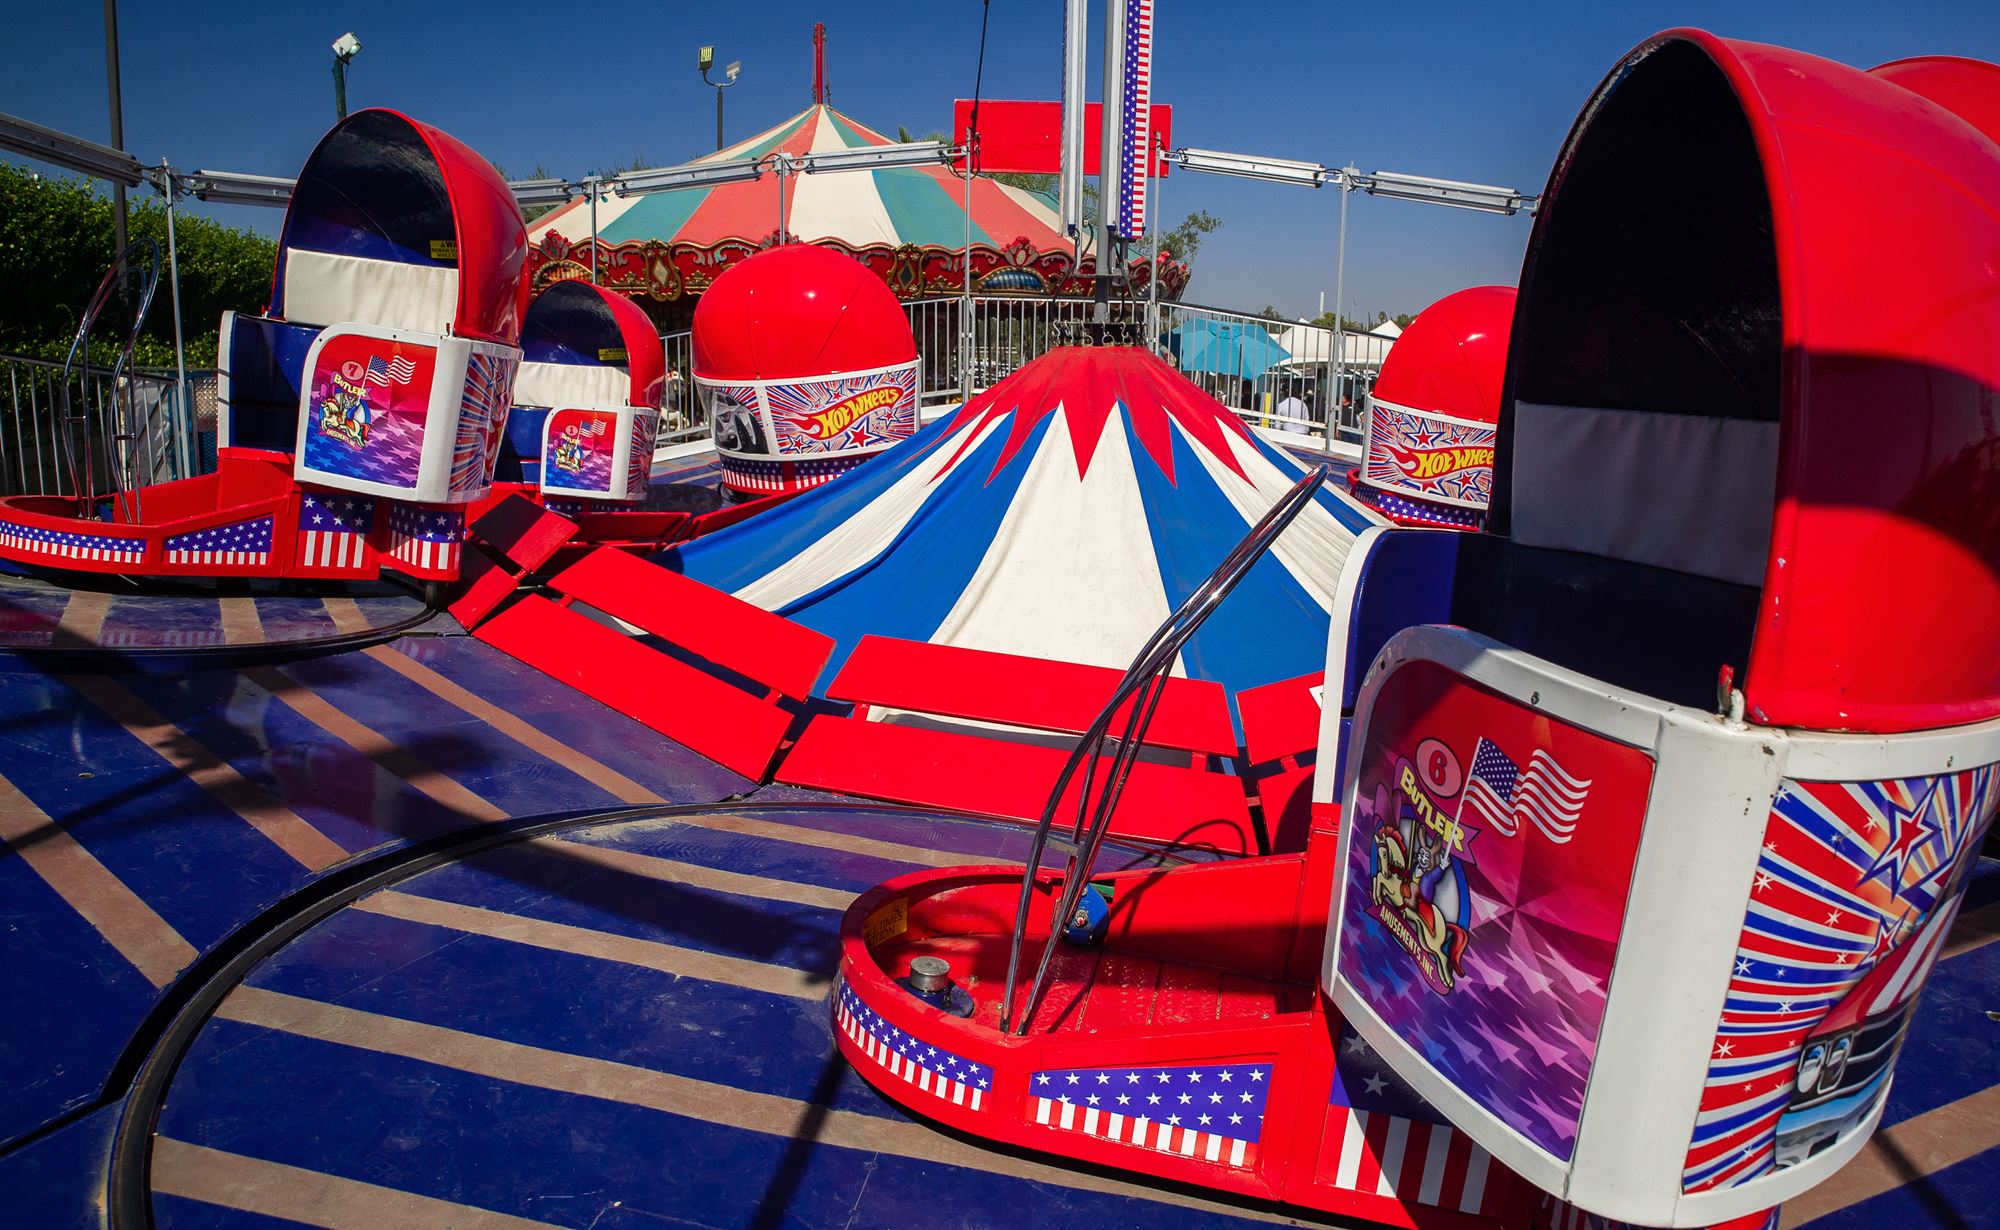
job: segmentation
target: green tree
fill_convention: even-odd
[[[111,203],[89,180],[41,175],[21,166],[0,163],[0,267],[9,270],[8,293],[0,297],[0,352],[61,358],[96,287],[113,260]],[[270,239],[180,211],[175,219],[186,351],[191,367],[213,365],[221,314],[227,310],[262,312],[268,301],[277,245]],[[127,223],[130,239],[151,238],[159,245],[161,282],[134,354],[139,365],[164,367],[173,365],[173,322],[164,201],[135,194]],[[93,361],[109,361],[122,345],[124,329],[114,308],[93,340]]]

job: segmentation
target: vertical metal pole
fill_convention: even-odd
[[[724,129],[723,120],[723,88],[719,85],[716,89],[716,151],[721,151],[724,147],[723,133]]]
[[[194,433],[194,415],[190,397],[185,362],[180,279],[178,274],[175,206],[177,194],[176,181],[170,165],[163,158],[161,170],[166,199],[166,221],[169,255],[177,378],[176,451],[180,477],[192,477],[193,469],[188,439]]]
[[[969,401],[973,393],[973,360],[972,355],[974,330],[972,288],[972,196],[975,132],[968,131],[965,158],[964,185],[964,242],[960,305],[960,377],[962,401]]]
[[[1065,0],[1060,161],[1059,165],[1058,204],[1063,231],[1072,241],[1074,258],[1079,261],[1084,229],[1082,187],[1086,169],[1084,165],[1086,98],[1086,69],[1088,0]]]
[[[1147,170],[1149,181],[1148,199],[1150,208],[1149,225],[1151,236],[1152,261],[1149,279],[1149,304],[1147,318],[1147,336],[1146,345],[1149,350],[1157,352],[1160,329],[1159,310],[1159,283],[1163,260],[1159,237],[1160,201],[1160,178],[1152,173],[1154,169],[1154,156],[1149,150]]]
[[[591,238],[591,278],[593,286],[600,284],[599,267],[599,238],[597,213],[599,178],[593,175],[585,181],[589,194]]]
[[[1326,441],[1330,448],[1336,438],[1336,419],[1339,408],[1339,400],[1345,389],[1344,332],[1342,309],[1344,290],[1344,256],[1347,225],[1347,206],[1357,169],[1350,166],[1342,170],[1340,184],[1340,213],[1337,246],[1334,337],[1335,387],[1327,413]]]
[[[792,170],[792,164],[789,157],[781,154],[775,159],[774,168],[778,191],[778,244],[782,245],[787,242],[787,182]]]
[[[111,147],[123,151],[121,72],[117,25],[116,0],[103,0]],[[127,242],[127,206],[126,191],[123,183],[113,183],[114,259],[123,252]],[[121,292],[125,283],[121,276]],[[89,357],[85,355],[86,369]]]

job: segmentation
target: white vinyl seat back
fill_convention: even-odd
[[[538,362],[522,362],[514,388],[515,404],[525,406],[561,407],[629,404],[631,381],[628,371],[621,366]]]
[[[323,325],[355,324],[444,335],[451,333],[459,298],[459,276],[457,268],[388,261],[291,247],[284,252],[283,300],[278,313],[288,321]]]
[[[1512,535],[1519,545],[1579,552],[1749,586],[1762,584],[1777,482],[1778,421],[1518,402],[1514,409]]]

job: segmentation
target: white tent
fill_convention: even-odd
[[[1292,357],[1283,366],[1294,368],[1327,365],[1333,353],[1333,330],[1301,322],[1277,331],[1276,340]],[[1376,368],[1381,365],[1401,330],[1390,321],[1366,334],[1348,332],[1343,335],[1342,350],[1343,365],[1352,368]]]

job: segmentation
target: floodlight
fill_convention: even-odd
[[[287,205],[296,186],[295,179],[202,169],[182,177],[192,194],[198,199],[213,203],[273,206],[283,207]]]
[[[1167,153],[1162,159],[1191,170],[1301,185],[1318,188],[1331,181],[1338,182],[1340,174],[1317,163],[1189,148]]]
[[[520,207],[529,208],[537,206],[562,204],[572,196],[574,185],[560,178],[539,179],[509,182],[508,186]]]
[[[0,112],[0,148],[90,176],[134,188],[143,182],[143,173],[137,160],[131,154]]]
[[[699,49],[698,56],[698,68],[704,75],[714,63],[714,46],[704,46]]]
[[[724,73],[725,77],[728,81],[733,83],[739,75],[742,65],[742,61],[738,60],[729,63],[725,68]]]
[[[692,162],[672,167],[651,169],[625,173],[609,181],[613,192],[620,197],[760,179],[764,172],[758,159],[734,159],[725,161]]]
[[[797,170],[809,173],[833,172],[948,163],[963,152],[962,147],[951,146],[941,141],[926,141],[809,152],[794,159]]]
[[[1372,195],[1509,215],[1523,209],[1532,209],[1534,199],[1510,188],[1380,171],[1357,178],[1357,185]]]
[[[344,62],[349,61],[363,49],[362,44],[352,32],[348,32],[339,37],[331,46],[333,51],[338,58]]]

